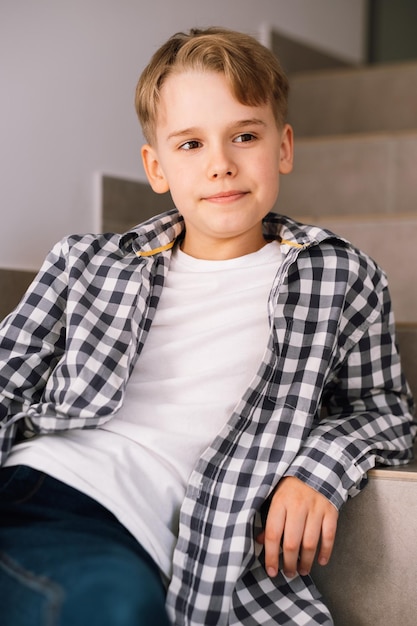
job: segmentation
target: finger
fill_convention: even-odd
[[[297,515],[287,515],[283,540],[283,569],[285,574],[289,579],[296,575],[298,567],[298,562],[304,533],[306,518],[304,514],[299,511]]]
[[[298,572],[303,576],[308,575],[311,570],[320,539],[322,528],[322,516],[312,516],[310,515],[307,520],[304,531],[300,553],[298,567]]]
[[[286,513],[284,508],[274,511],[274,515],[271,515],[271,509],[268,515],[263,535],[265,555],[265,567],[267,572],[270,577],[274,577],[278,574],[279,568],[279,561],[280,549],[284,526],[285,526]]]
[[[321,544],[318,559],[319,565],[326,565],[329,561],[333,550],[336,534],[338,518],[338,511],[335,509],[324,518],[322,528],[322,533]]]

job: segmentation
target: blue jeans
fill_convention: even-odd
[[[0,468],[0,621],[2,626],[170,626],[165,609],[165,591],[156,565],[135,539],[109,511],[89,497],[41,472],[24,466]]]

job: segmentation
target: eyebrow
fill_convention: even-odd
[[[251,118],[233,122],[229,127],[230,131],[248,127],[259,126],[266,127],[266,123],[262,120],[258,118]],[[173,139],[181,138],[181,137],[197,135],[202,131],[197,127],[190,127],[178,131],[174,131],[168,135],[168,140]]]

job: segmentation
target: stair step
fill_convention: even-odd
[[[413,464],[404,469],[377,469],[370,472],[369,483],[362,493],[346,503],[340,514],[334,552],[327,567],[314,566],[312,576],[327,602],[337,626],[391,626],[395,624],[403,626],[415,626],[416,618],[414,596],[417,577],[417,560],[413,555],[412,547],[417,545],[417,464]]]
[[[409,548],[417,543],[417,526],[411,521],[417,519],[417,444],[414,459],[410,464],[397,467],[375,468],[369,472],[369,483],[360,495],[351,500],[341,509],[335,547],[330,564],[324,568],[314,565],[313,578],[326,600],[337,626],[351,626],[356,623],[365,626],[391,626],[396,623],[405,626],[415,626],[415,605],[408,599],[414,595],[415,581],[417,577],[417,560],[410,557]],[[397,335],[404,371],[415,397],[417,398],[417,324],[397,324]]]
[[[122,178],[105,174],[100,174],[98,184],[100,191],[99,195],[101,204],[100,209],[102,223],[101,227],[103,232],[114,232],[121,233],[125,232],[134,226],[162,212],[172,209],[174,206],[170,193],[158,194],[154,192],[148,183],[140,181]]]
[[[32,281],[36,274],[36,272],[12,269],[4,268],[0,268],[0,291],[1,295],[0,304],[0,321],[15,308],[29,285]]]
[[[417,129],[417,62],[406,62],[364,67],[359,69],[332,70],[294,75],[290,77],[291,86],[289,104],[290,120],[298,136],[316,136],[343,133],[369,132],[382,130],[393,131],[408,129]]]
[[[411,132],[387,133],[321,138],[295,139],[295,152],[294,169],[291,174],[281,177],[281,189],[276,208],[278,212],[290,215],[300,214],[307,215],[360,215],[364,213],[392,214],[397,213],[417,213],[417,178],[415,172],[415,164],[417,160],[417,131]]]
[[[313,223],[328,229],[337,234],[347,239],[370,256],[384,269],[388,277],[395,316],[398,323],[412,323],[417,321],[417,283],[415,277],[417,265],[417,247],[415,243],[417,239],[417,215],[383,217],[371,216],[340,217],[330,216],[315,217]],[[309,216],[300,216],[300,221],[305,222],[309,221]]]

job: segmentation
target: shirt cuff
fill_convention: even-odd
[[[368,463],[366,469],[358,466],[352,458],[346,455],[345,450],[335,442],[327,442],[321,438],[312,440],[302,448],[286,472],[284,476],[295,476],[317,491],[323,494],[339,510],[348,498],[357,494],[367,481],[366,471],[373,466]]]

